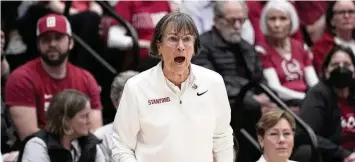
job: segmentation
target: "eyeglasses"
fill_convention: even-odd
[[[288,131],[286,132],[281,132],[283,133],[277,132],[273,132],[266,134],[268,136],[272,138],[273,139],[280,139],[281,136],[283,136],[283,138],[288,139],[294,135],[294,132]]]
[[[238,22],[242,25],[243,23],[244,25],[244,21],[245,22],[247,18],[231,18],[221,17],[222,19],[226,21],[229,26],[234,26],[235,23]]]
[[[351,15],[355,15],[355,10],[334,10],[333,13],[334,11],[334,15],[344,15],[348,14]]]
[[[195,36],[191,35],[179,36],[170,34],[170,35],[163,36],[165,37],[167,42],[172,45],[177,45],[179,43],[180,39],[181,39],[184,45],[193,45],[195,40]]]

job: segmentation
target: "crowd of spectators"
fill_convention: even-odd
[[[235,138],[239,141],[237,161],[250,162],[257,161],[261,154],[239,130],[244,128],[256,141],[260,135],[255,130],[255,125],[262,115],[279,107],[257,87],[247,91],[244,98],[240,98],[241,89],[251,81],[264,82],[283,101],[313,129],[317,136],[321,153],[325,162],[355,161],[355,2],[350,0],[334,1],[294,1],[280,0],[258,1],[214,1],[210,0],[196,1],[167,0],[153,1],[105,1],[121,17],[133,26],[138,35],[139,53],[139,63],[134,69],[128,65],[133,59],[133,40],[125,28],[118,22],[109,16],[96,1],[72,1],[68,16],[63,15],[66,1],[52,0],[50,1],[1,1],[1,152],[5,161],[21,157],[23,161],[35,161],[39,158],[50,161],[62,155],[44,154],[31,150],[32,148],[47,149],[45,145],[49,142],[59,143],[52,136],[67,137],[68,134],[75,134],[68,146],[74,145],[74,151],[80,154],[69,156],[76,161],[112,161],[110,151],[112,147],[109,135],[112,128],[111,123],[117,108],[124,85],[129,78],[156,65],[161,60],[150,56],[149,50],[155,27],[159,21],[165,14],[176,11],[185,13],[192,17],[200,35],[201,49],[191,62],[217,72],[223,77],[232,110],[231,125],[234,131]],[[295,129],[295,146],[290,159],[303,162],[311,161],[310,143],[302,130]],[[116,76],[111,73],[84,48],[74,41],[73,34],[78,36],[120,73]],[[61,101],[64,106],[62,110],[52,111]],[[54,26],[61,25],[59,30],[49,30],[50,24]],[[71,101],[70,97],[78,97],[83,101]],[[59,121],[46,118],[50,116],[57,116]],[[60,53],[59,57],[55,59],[52,53]],[[90,149],[82,154],[80,149]],[[100,139],[104,141],[94,148]],[[87,155],[91,150],[94,155]],[[90,117],[86,116],[90,110]]]

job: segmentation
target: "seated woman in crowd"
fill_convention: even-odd
[[[263,151],[263,155],[261,157],[257,162],[293,162],[290,160],[288,160],[292,153],[293,148],[294,144],[294,133],[296,126],[295,119],[288,113],[280,109],[276,109],[268,112],[263,115],[259,121],[256,126],[256,131],[258,136],[258,140],[261,147]]]
[[[306,90],[314,85],[318,82],[318,78],[309,58],[308,52],[304,49],[303,44],[298,41],[291,38],[290,35],[297,31],[299,26],[299,22],[296,11],[290,2],[284,1],[269,1],[263,9],[260,21],[260,27],[265,36],[267,41],[264,43],[256,46],[256,51],[260,53],[261,60],[264,68],[263,72],[270,88],[276,92],[279,96],[282,99],[290,106],[298,106],[300,102],[305,96]]]
[[[339,1],[332,1],[327,11],[326,16],[326,31],[323,35],[321,39],[315,43],[312,47],[312,51],[314,55],[313,63],[318,74],[322,76],[322,64],[328,52],[336,45],[340,45],[345,46],[351,48],[355,53],[355,39],[354,35],[355,23],[355,1],[347,0],[343,0]]]
[[[138,72],[132,71],[127,71],[121,73],[115,77],[112,83],[111,88],[110,97],[113,104],[116,109],[118,108],[122,93],[125,85],[128,80],[129,79],[134,76],[138,74]],[[102,144],[101,142],[100,147],[101,148],[106,160],[106,162],[114,162],[112,158],[111,159],[112,154],[111,151],[113,148],[113,143],[111,135],[112,133],[113,127],[113,123],[110,123],[100,128],[95,131],[95,135],[100,139],[102,140]]]
[[[101,150],[98,146],[100,140],[90,133],[90,114],[91,108],[89,98],[80,92],[75,90],[65,90],[55,95],[47,110],[47,116],[48,122],[45,129],[40,131],[29,137],[24,142],[24,146],[20,152],[18,161],[21,162],[105,162],[105,159]]]
[[[317,85],[310,89],[301,107],[300,117],[312,128],[319,138],[319,147],[322,152],[324,162],[355,162],[355,80],[355,72],[354,74],[355,57],[353,52],[350,48],[338,46],[335,46],[326,57],[323,64],[322,71],[325,74]],[[301,141],[308,141],[308,137],[305,137],[302,133],[297,138]]]

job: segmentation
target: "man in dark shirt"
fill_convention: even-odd
[[[261,112],[265,112],[274,108],[275,104],[271,102],[267,96],[254,90],[252,91],[248,91],[241,104],[238,99],[242,87],[252,80],[262,80],[262,69],[258,54],[255,52],[254,47],[241,38],[242,26],[247,17],[247,7],[243,1],[226,1],[228,2],[217,1],[214,5],[214,26],[212,30],[205,33],[200,37],[201,43],[201,52],[194,58],[193,63],[197,64],[215,71],[222,75],[226,86],[228,95],[232,110],[232,119],[231,124],[234,130],[234,133],[240,143],[240,152],[238,157],[238,161],[256,161],[259,156],[257,151],[254,147],[249,148],[250,144],[239,132],[239,128],[244,128],[256,138],[255,131],[255,124],[260,117]],[[246,154],[241,152],[244,151],[249,152]]]

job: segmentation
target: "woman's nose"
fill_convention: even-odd
[[[178,42],[177,47],[179,51],[184,51],[185,49],[185,47],[182,40],[180,39]]]
[[[280,135],[279,138],[279,143],[284,143],[285,142],[285,138],[284,135]]]

